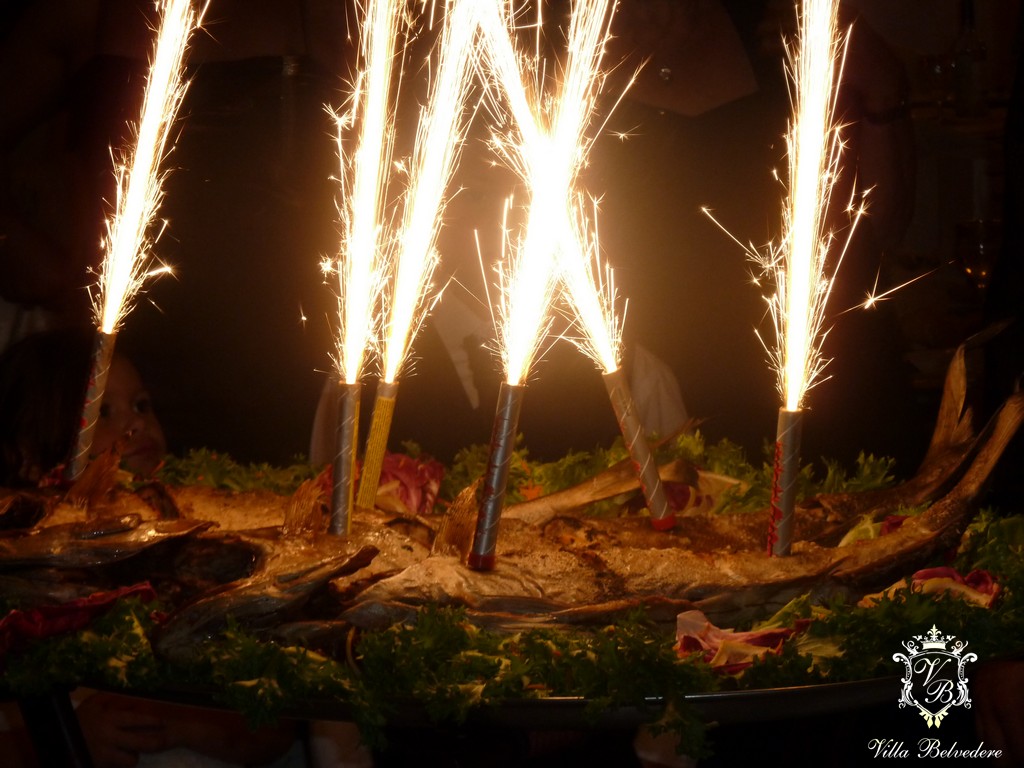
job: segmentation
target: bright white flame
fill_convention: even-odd
[[[601,263],[596,227],[588,222],[596,220],[596,204],[589,217],[579,195],[567,195],[562,245],[559,251],[559,266],[568,299],[582,333],[576,344],[608,374],[619,367],[621,352],[621,322],[615,311],[616,296],[611,268]],[[572,172],[574,187],[576,174],[584,162],[592,141],[586,133],[592,121],[595,103],[605,78],[600,69],[611,18],[609,11],[614,5],[606,0],[599,0],[579,7],[574,12],[569,34],[569,51],[565,79],[566,85],[559,108],[555,131],[563,148],[577,147],[576,166]]]
[[[356,384],[361,376],[367,351],[373,347],[375,339],[375,312],[382,285],[383,265],[381,234],[384,229],[383,210],[394,137],[394,109],[392,89],[402,4],[395,0],[365,0],[364,14],[360,26],[359,59],[362,69],[357,77],[345,112],[332,112],[336,122],[340,176],[339,211],[342,229],[337,269],[339,306],[336,362],[340,379],[347,384]],[[355,149],[349,152],[345,143],[349,129],[358,130]]]
[[[581,204],[574,220],[574,236],[561,251],[562,281],[582,336],[570,339],[607,374],[617,370],[621,362],[623,319],[616,314],[617,293],[615,288],[613,271],[607,263],[602,263],[596,229],[587,227],[587,217]],[[596,211],[590,215],[596,220]]]
[[[779,389],[787,411],[801,409],[804,397],[827,363],[820,354],[824,312],[843,255],[841,251],[830,265],[829,258],[836,239],[835,233],[826,229],[831,195],[839,174],[839,161],[843,146],[840,127],[835,120],[835,103],[848,35],[838,35],[838,3],[833,0],[804,0],[799,15],[799,39],[796,47],[786,44],[794,112],[786,138],[789,174],[783,238],[779,248],[770,248],[760,261],[765,271],[775,277],[776,294],[768,299],[779,345],[772,357],[779,373]],[[864,207],[854,211],[852,231]]]
[[[446,201],[445,196],[467,129],[464,101],[475,67],[477,22],[475,8],[477,0],[450,0],[440,43],[436,74],[432,79],[428,104],[421,109],[412,162],[412,176],[404,201],[404,213],[385,326],[383,378],[387,383],[395,381],[408,354],[409,348],[431,304],[432,278],[439,261],[435,244]]]
[[[586,273],[592,251],[582,244],[597,242],[584,234],[587,226],[579,222],[575,185],[591,143],[587,137],[596,98],[604,79],[599,67],[610,20],[611,0],[573,4],[568,40],[568,53],[560,82],[549,94],[540,82],[531,83],[528,73],[538,71],[533,60],[516,52],[511,41],[516,33],[511,12],[494,0],[482,16],[486,53],[494,88],[500,90],[514,127],[505,135],[495,135],[491,141],[496,152],[520,177],[528,190],[529,202],[523,232],[499,274],[501,292],[497,333],[507,383],[517,386],[526,380],[539,346],[551,323],[550,309],[558,278],[564,274],[572,278]],[[570,282],[571,299],[589,307],[595,297],[583,296],[592,290],[576,280]],[[614,349],[610,356],[617,357],[617,342],[608,342]]]
[[[499,268],[499,299],[497,341],[507,383],[513,386],[525,384],[538,350],[551,325],[551,310],[557,279],[556,260],[552,241],[562,225],[560,208],[565,204],[560,195],[552,193],[552,187],[531,188],[531,199],[521,240],[513,244],[509,257]],[[539,161],[543,155],[535,147],[533,157]]]
[[[158,234],[150,235],[150,226],[163,198],[162,186],[165,175],[159,168],[167,153],[170,128],[187,87],[181,76],[182,64],[190,33],[200,24],[207,5],[195,12],[191,0],[164,0],[158,4],[160,15],[159,29],[150,65],[140,121],[137,126],[135,146],[122,158],[115,158],[116,192],[115,213],[107,220],[98,296],[93,297],[96,320],[101,332],[109,334],[116,332],[131,307],[131,303],[148,276],[166,271],[166,267],[150,270],[145,267]]]

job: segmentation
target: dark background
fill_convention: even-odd
[[[150,285],[126,322],[117,344],[135,360],[151,388],[173,452],[206,446],[242,459],[284,463],[306,453],[315,406],[330,369],[332,290],[322,282],[318,262],[336,248],[333,146],[322,104],[338,102],[338,77],[349,70],[342,19],[311,3],[255,3],[235,18],[233,3],[214,3],[189,64],[190,83],[160,215],[170,223],[156,250],[177,272]],[[688,410],[710,439],[730,437],[757,459],[765,441],[773,439],[779,399],[755,327],[770,335],[760,291],[749,284],[750,265],[739,248],[699,211],[706,204],[740,241],[760,244],[778,235],[782,191],[770,171],[783,165],[788,99],[779,52],[764,47],[765,29],[779,3],[724,2],[756,76],[756,91],[700,113],[686,116],[631,97],[618,106],[595,148],[583,183],[603,200],[599,231],[627,305],[627,345],[642,344],[664,360],[677,376]],[[899,471],[910,472],[923,453],[931,426],[944,354],[981,325],[984,308],[995,318],[1017,310],[1012,290],[986,308],[954,268],[935,293],[899,295],[875,312],[838,313],[861,300],[883,266],[889,279],[942,264],[946,240],[921,237],[937,214],[919,204],[914,218],[896,243],[863,224],[832,305],[837,312],[824,348],[828,378],[811,391],[805,425],[803,458],[834,457],[848,463],[862,450],[897,457]],[[121,133],[139,87],[140,61],[96,38],[89,58],[64,57],[67,78],[31,121],[4,134],[5,204],[51,227],[69,227],[58,239],[70,250],[90,242],[95,230],[73,230],[77,217],[53,217],[22,193],[61,186],[59,166],[25,179],[9,172],[39,156],[38,136],[49,128],[61,143],[60,155],[91,164],[88,201],[96,208],[110,137]],[[539,363],[525,398],[520,426],[531,454],[544,459],[610,442],[618,433],[601,381],[592,364],[562,342]],[[488,441],[493,388],[474,413],[457,387],[429,320],[416,347],[414,372],[402,381],[391,444],[410,439],[446,461],[459,446]],[[507,177],[488,167],[478,128],[467,144],[463,184],[441,241],[443,278],[453,274],[475,296],[482,292],[472,231],[494,232]],[[986,3],[984,34],[1002,33],[990,43],[991,110],[983,122],[1001,151],[987,167],[996,207],[1017,178],[1003,171],[1019,154],[1001,152],[1012,61],[1000,23],[1015,17],[1015,3]],[[81,257],[61,291],[43,296],[6,277],[3,296],[11,307],[33,311],[41,307],[61,321],[85,316]],[[897,52],[908,76],[911,115],[918,130],[956,124],[948,105],[936,107],[919,70],[927,55],[909,42]],[[232,26],[248,14],[282,12],[298,14],[296,36],[236,46]],[[955,3],[930,16],[932,49],[949,52],[957,37]],[[7,50],[25,43],[23,23],[41,4],[28,1],[4,5]],[[1018,271],[1017,241],[1008,230],[1004,270]],[[123,0],[97,3],[103,14],[137,13]],[[922,350],[934,353],[926,376],[907,357]],[[938,162],[935,145],[918,143],[918,164]],[[1016,370],[1012,361],[990,397],[996,403]],[[3,83],[7,95],[32,87],[32,76]],[[699,68],[671,82],[678,89],[701,77]],[[900,43],[898,31],[879,29],[889,44]],[[71,43],[52,29],[54,50]],[[927,339],[914,332],[924,323],[932,333]],[[613,138],[616,131],[629,131],[629,142]],[[54,207],[80,205],[62,197]],[[921,306],[935,311],[921,321]],[[22,266],[34,257],[15,255]],[[855,100],[843,101],[853,116]]]

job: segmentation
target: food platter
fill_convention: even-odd
[[[766,556],[759,541],[764,516],[744,510],[686,509],[671,532],[657,531],[639,514],[603,518],[589,510],[595,484],[617,497],[637,479],[615,467],[585,479],[586,504],[573,486],[504,510],[496,569],[485,573],[465,567],[465,520],[474,517],[474,485],[464,486],[443,513],[381,505],[358,509],[349,536],[324,534],[323,474],[302,479],[290,495],[266,490],[226,490],[164,480],[154,507],[153,484],[138,490],[113,482],[116,461],[92,463],[83,475],[89,501],[79,491],[18,493],[9,499],[39,509],[39,520],[0,539],[6,598],[17,607],[5,618],[10,644],[3,690],[17,694],[44,748],[55,723],[73,752],[77,728],[66,691],[82,685],[195,706],[235,709],[250,719],[354,720],[360,728],[604,729],[626,732],[669,714],[687,728],[762,722],[860,710],[900,698],[891,658],[904,641],[934,625],[968,640],[983,660],[1019,647],[1019,555],[1013,542],[1024,541],[1023,520],[978,515],[984,483],[1024,417],[1024,397],[1015,395],[982,432],[964,424],[962,402],[942,410],[929,454],[916,475],[898,485],[817,493],[801,502],[794,553],[784,558]],[[962,574],[930,574],[929,581],[955,587],[956,600],[941,600],[914,585],[921,566],[938,562],[953,551]],[[699,489],[708,471],[700,464],[678,477]],[[965,579],[981,569],[993,570],[975,589]],[[686,468],[684,458],[659,468]]]

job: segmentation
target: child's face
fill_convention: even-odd
[[[137,475],[149,475],[156,469],[166,453],[166,443],[162,429],[153,411],[150,397],[133,365],[126,359],[115,354],[112,361],[92,446],[92,453],[96,455],[110,449],[118,441],[122,448],[122,466]]]

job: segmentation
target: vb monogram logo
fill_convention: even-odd
[[[965,672],[965,664],[978,660],[975,653],[964,653],[968,642],[958,640],[952,635],[942,635],[934,624],[927,633],[902,642],[908,653],[895,653],[893,659],[904,663],[905,673],[902,679],[902,692],[899,704],[901,708],[910,705],[918,709],[929,727],[938,727],[950,709],[961,705],[970,708],[971,704]]]

